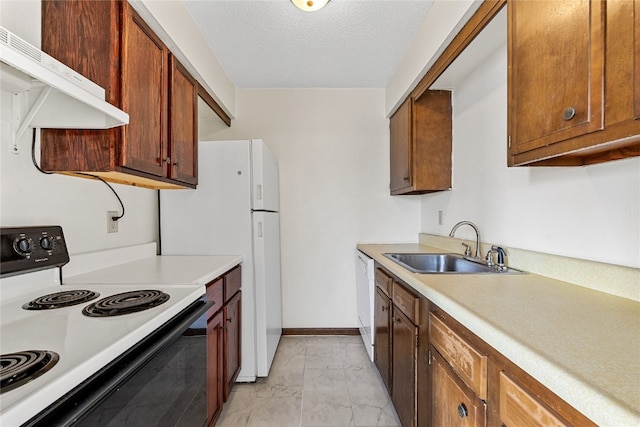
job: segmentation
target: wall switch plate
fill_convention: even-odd
[[[438,225],[443,225],[443,212],[444,211],[440,210],[438,212]]]
[[[107,233],[117,233],[118,231],[118,221],[113,219],[113,217],[117,217],[119,212],[115,211],[107,211]]]

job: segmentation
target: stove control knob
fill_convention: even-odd
[[[18,254],[25,255],[27,255],[31,253],[33,249],[32,240],[28,238],[20,238],[16,240],[14,244],[14,248]]]
[[[54,240],[49,237],[44,236],[46,237],[41,238],[40,241],[40,245],[43,250],[49,251],[53,249],[54,247]]]

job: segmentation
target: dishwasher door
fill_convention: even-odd
[[[373,325],[374,300],[375,292],[374,265],[374,261],[365,254],[356,249],[356,270],[357,292],[357,297],[359,324],[359,330],[369,357],[373,361],[374,354],[373,349],[374,342]]]

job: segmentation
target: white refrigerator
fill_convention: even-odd
[[[262,140],[242,140],[238,141],[200,141],[198,149],[198,185],[196,190],[161,190],[160,195],[160,242],[162,255],[220,255],[239,254],[243,256],[242,269],[242,349],[242,366],[237,382],[251,382],[268,375],[282,331],[279,216],[279,188],[277,159]]]

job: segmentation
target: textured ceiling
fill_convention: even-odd
[[[300,11],[288,0],[184,0],[187,7],[210,44],[212,49],[235,86],[243,88],[332,87],[385,87],[425,18],[433,0],[332,0],[324,9],[311,13]]]

